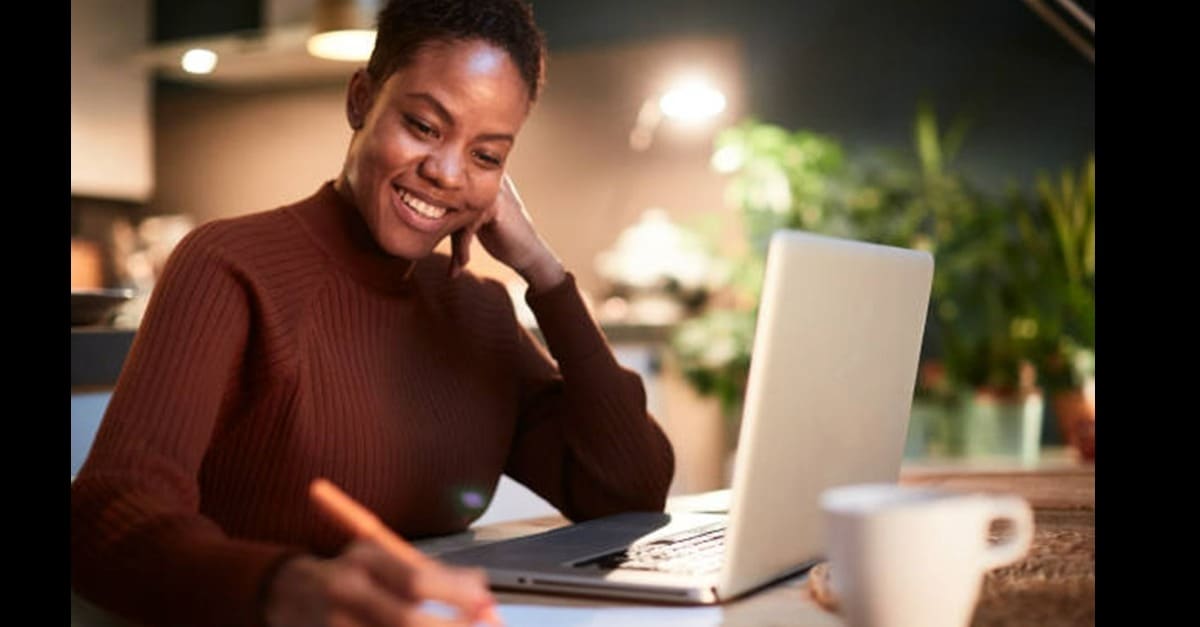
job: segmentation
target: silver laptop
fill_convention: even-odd
[[[823,537],[817,496],[828,487],[863,482],[898,481],[931,286],[934,261],[929,253],[794,231],[779,231],[770,242],[743,415],[727,512],[634,512],[601,518],[537,534],[439,555],[446,563],[484,567],[494,588],[708,605],[728,600],[810,567],[822,557]]]

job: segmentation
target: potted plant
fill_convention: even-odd
[[[1095,399],[1095,160],[1090,154],[1078,172],[1064,168],[1056,182],[1044,174],[1039,175],[1037,185],[1038,207],[1041,211],[1043,232],[1049,243],[1045,246],[1048,270],[1046,277],[1054,297],[1046,304],[1044,317],[1053,328],[1052,341],[1045,343],[1039,362],[1041,376],[1062,435],[1086,460],[1094,460]]]
[[[1054,329],[1040,324],[1047,300],[1045,284],[1050,267],[1043,256],[1030,252],[1045,245],[1034,214],[1028,211],[1018,190],[1011,190],[1006,197],[994,198],[980,191],[953,168],[953,157],[965,133],[960,125],[941,135],[931,107],[920,105],[915,124],[915,140],[921,177],[913,201],[926,207],[923,213],[936,262],[929,332],[932,358],[937,360],[942,379],[937,389],[949,410],[943,413],[939,444],[947,454],[1016,456],[1025,463],[1035,462],[1039,450],[1044,400],[1036,379],[1039,350]]]
[[[670,345],[690,383],[701,393],[719,396],[730,418],[740,415],[767,242],[776,228],[795,228],[897,246],[929,250],[935,256],[935,273],[906,454],[916,457],[931,453],[1016,456],[1028,464],[1038,456],[1044,405],[1038,373],[1060,362],[1080,363],[1088,353],[1071,347],[1094,345],[1094,253],[1082,254],[1081,237],[1075,216],[1068,229],[1051,227],[1064,211],[1055,207],[1076,205],[1081,195],[1073,191],[1048,196],[1043,182],[1042,202],[1030,206],[1018,189],[998,199],[982,192],[955,168],[955,158],[967,131],[962,119],[942,133],[931,106],[919,104],[914,126],[914,155],[873,160],[860,155],[850,160],[833,138],[749,120],[722,132],[717,139],[713,165],[730,175],[726,198],[739,220],[746,244],[734,264],[733,278],[701,314],[679,325]],[[1078,280],[1070,278],[1075,267],[1092,268]],[[1059,391],[1051,375],[1048,390]]]
[[[913,171],[892,167],[877,169],[849,159],[840,143],[833,137],[804,130],[792,131],[750,118],[719,133],[714,144],[713,167],[729,175],[725,202],[732,210],[722,225],[713,220],[694,230],[704,235],[715,257],[721,235],[731,230],[739,234],[743,245],[721,255],[731,261],[728,281],[710,297],[704,311],[679,323],[671,340],[671,355],[697,393],[718,398],[727,422],[726,440],[734,447],[748,372],[767,249],[772,232],[785,227],[905,247],[928,247],[929,237],[923,231],[925,206],[913,200]],[[925,420],[915,419],[910,437],[914,454],[923,452]]]
[[[853,236],[854,226],[845,220],[846,164],[842,148],[833,138],[806,131],[790,131],[752,118],[719,132],[714,145],[713,167],[729,175],[725,200],[732,210],[719,225],[710,220],[708,228],[693,227],[705,238],[715,257],[722,235],[732,230],[739,234],[742,245],[720,255],[729,261],[727,281],[711,294],[704,311],[679,323],[669,342],[672,356],[687,380],[699,394],[718,398],[726,423],[726,440],[731,451],[735,446],[744,396],[767,249],[772,232],[781,228],[795,228]]]

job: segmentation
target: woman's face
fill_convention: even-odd
[[[355,74],[348,89],[347,114],[354,132],[338,191],[352,196],[379,245],[388,253],[413,260],[429,255],[442,239],[475,220],[497,197],[507,157],[528,112],[527,88],[507,52],[489,43],[474,40],[428,43],[415,54],[411,63],[393,73],[381,84],[374,84],[363,70]]]

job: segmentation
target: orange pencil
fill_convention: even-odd
[[[373,540],[399,560],[415,568],[428,565],[432,560],[386,527],[376,516],[331,482],[323,478],[317,478],[310,484],[310,496],[324,511],[338,521],[357,537]],[[481,619],[494,625],[502,624],[492,605],[481,609]]]
[[[313,480],[310,487],[310,495],[321,508],[344,526],[357,537],[370,539],[378,543],[386,550],[401,561],[415,567],[427,564],[430,559],[414,547],[389,530],[376,516],[327,479],[318,478]]]

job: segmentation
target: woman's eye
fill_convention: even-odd
[[[435,137],[437,136],[436,129],[417,118],[410,116],[406,116],[408,123],[419,133],[426,136]]]
[[[502,163],[502,158],[484,152],[476,151],[475,154],[476,158],[488,165],[493,166],[500,166]]]

